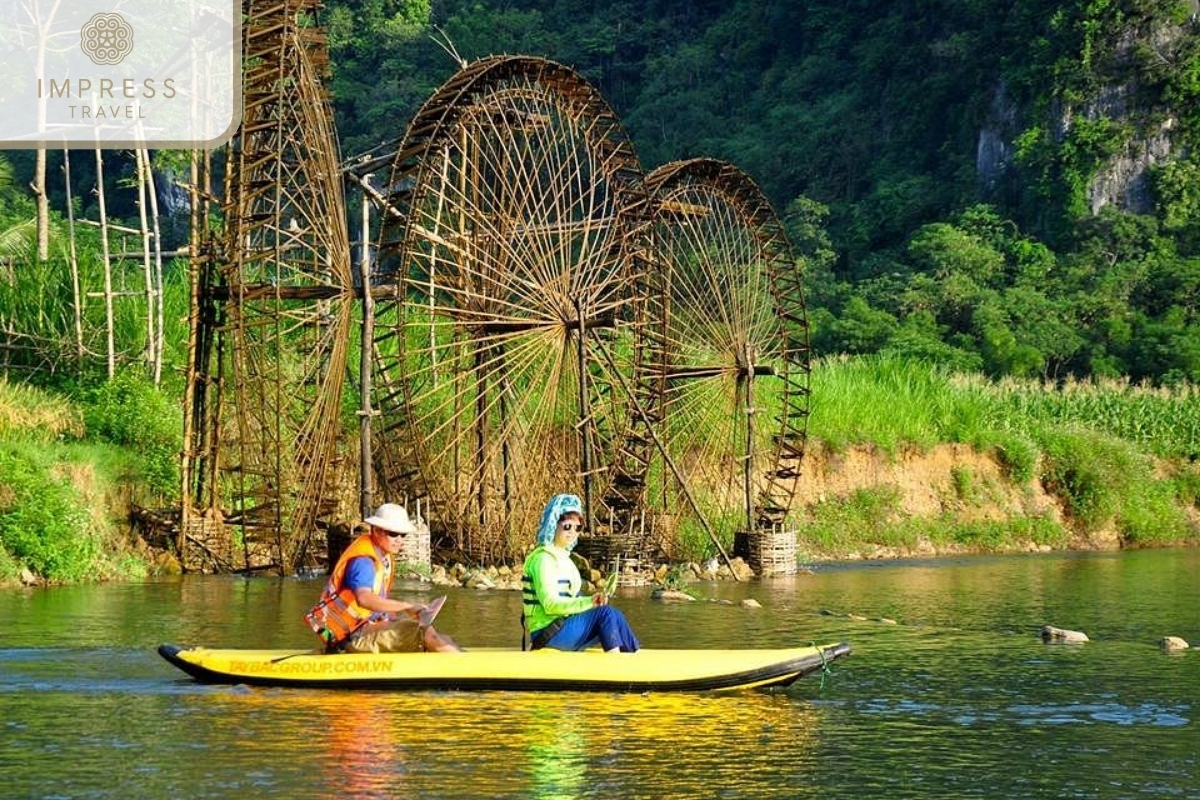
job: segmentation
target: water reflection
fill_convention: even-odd
[[[525,716],[515,754],[523,755],[531,780],[529,790],[532,797],[538,800],[576,800],[586,785],[587,763],[587,743],[575,712],[552,708],[546,703],[538,702]]]
[[[459,798],[469,796],[558,799],[592,797],[609,792],[621,797],[699,796],[723,787],[737,797],[770,797],[782,786],[816,785],[812,753],[821,718],[815,706],[781,692],[726,695],[469,694],[443,693],[312,692],[229,688],[209,692],[202,705],[239,724],[235,738],[253,748],[254,769],[244,772],[248,752],[223,745],[211,726],[198,726],[214,738],[204,744],[206,765],[213,775],[244,775],[220,790],[294,787],[287,755],[307,763],[305,781],[312,796]],[[226,796],[200,793],[196,797]]]
[[[968,559],[951,562],[826,567],[813,574],[746,584],[702,584],[692,587],[709,601],[666,607],[633,590],[618,599],[648,646],[749,647],[846,640],[855,648],[824,683],[812,675],[785,691],[687,695],[336,692],[201,686],[164,662],[153,651],[163,641],[238,647],[308,647],[311,636],[299,620],[320,587],[316,581],[198,577],[158,583],[0,592],[0,754],[0,795],[6,798],[290,798],[646,798],[1071,797],[1095,800],[1192,797],[1200,779],[1200,649],[1169,655],[1157,650],[1157,637],[1171,633],[1200,644],[1200,549],[1135,553]],[[469,646],[514,646],[519,635],[519,594],[455,591],[438,620]],[[1043,646],[1037,630],[1047,622],[1086,631],[1093,639],[1084,646]],[[746,597],[760,601],[760,610],[738,605]],[[431,590],[413,585],[404,595]]]

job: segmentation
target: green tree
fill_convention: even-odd
[[[0,155],[0,275],[7,271],[3,268],[6,263],[28,249],[36,239],[36,216],[25,218],[13,215],[12,209],[13,173],[12,165],[4,156]]]
[[[330,85],[343,144],[352,155],[400,137],[417,108],[436,87],[438,76],[448,76],[456,65],[444,56],[441,70],[433,70],[431,48],[424,63],[420,58],[422,51],[411,47],[419,38],[427,35],[431,9],[429,0],[333,0],[323,21],[327,29],[333,70]]]
[[[1200,254],[1200,161],[1192,159],[1184,159],[1165,163],[1152,170],[1152,179],[1156,197],[1156,205],[1164,230],[1176,236],[1182,251],[1193,254]]]

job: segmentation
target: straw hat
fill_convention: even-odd
[[[386,503],[378,507],[375,514],[365,519],[367,524],[395,533],[404,534],[416,533],[418,529],[411,521],[405,507],[396,504]]]

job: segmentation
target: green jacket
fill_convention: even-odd
[[[559,618],[582,612],[590,609],[593,603],[591,596],[578,596],[582,586],[582,580],[579,572],[568,552],[551,544],[538,546],[528,555],[524,563],[522,583],[523,595],[523,608],[527,628],[531,634],[543,628]]]

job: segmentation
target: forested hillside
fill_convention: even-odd
[[[464,61],[502,52],[550,58],[576,69],[599,88],[628,128],[647,171],[677,158],[709,156],[730,160],[756,179],[784,218],[806,265],[809,314],[817,354],[899,352],[965,371],[1044,378],[1120,376],[1169,384],[1200,379],[1200,0],[908,0],[883,3],[860,0],[610,0],[330,0],[318,21],[329,30],[334,69],[330,79],[343,155],[348,160],[400,137],[415,111]],[[33,152],[12,150],[0,158],[0,265],[31,234]],[[179,154],[156,153],[167,248],[186,242],[186,197],[166,180],[184,170]],[[137,219],[132,157],[105,153],[110,216]],[[76,217],[96,219],[95,159],[89,152],[71,160]],[[51,152],[49,196],[60,228],[66,206],[62,152]]]
[[[1159,381],[1200,380],[1200,29],[1197,0],[950,1],[640,0],[438,0],[330,0],[327,16],[334,56],[333,89],[344,153],[352,157],[400,135],[417,106],[458,67],[450,52],[465,60],[498,53],[523,53],[565,62],[597,85],[626,123],[647,170],[678,158],[706,155],[731,160],[756,179],[783,215],[807,263],[814,344],[821,353],[903,351],[964,369],[1025,376],[1122,375]]]

